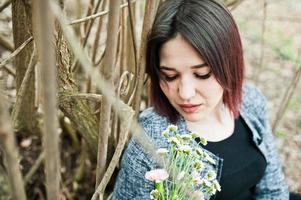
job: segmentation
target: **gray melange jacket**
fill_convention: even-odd
[[[267,118],[266,101],[262,94],[253,86],[245,85],[243,89],[243,100],[240,110],[240,114],[251,130],[253,134],[253,140],[265,157],[267,162],[267,167],[264,175],[256,186],[254,199],[259,200],[289,200],[289,195],[288,188],[284,180],[284,176],[282,170],[278,157],[273,137]],[[148,171],[159,167],[156,164],[139,144],[133,139],[131,139],[124,153],[121,163],[121,168],[118,175],[113,194],[113,200],[146,200],[150,199],[149,192],[154,189],[154,184],[144,178],[144,174]],[[152,108],[148,108],[141,113],[139,117],[139,124],[143,127],[145,131],[152,139],[158,148],[168,148],[168,142],[161,134],[170,124],[167,118],[158,115]],[[219,180],[222,169],[223,160],[217,156],[208,151],[206,152],[216,161],[215,165],[207,163],[205,170],[215,170]],[[184,118],[180,118],[177,123],[180,135],[188,132]],[[191,144],[194,146],[199,144],[195,143]],[[207,196],[206,200],[210,198]]]

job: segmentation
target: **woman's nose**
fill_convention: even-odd
[[[193,97],[195,96],[196,92],[196,90],[192,80],[186,79],[187,80],[182,80],[180,84],[179,85],[178,91],[179,95],[182,100],[189,100]]]

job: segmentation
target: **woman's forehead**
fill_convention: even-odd
[[[159,52],[160,66],[163,66],[171,68],[179,66],[184,66],[191,67],[200,65],[204,63],[205,63],[197,50],[183,37],[179,34],[176,37],[169,40],[163,44]]]

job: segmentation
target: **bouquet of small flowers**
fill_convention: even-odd
[[[200,147],[192,147],[188,144],[198,136],[195,133],[179,135],[177,126],[173,125],[169,125],[167,129],[161,134],[168,139],[169,144],[169,149],[162,148],[157,150],[157,153],[163,158],[163,169],[157,169],[146,172],[145,179],[155,182],[155,189],[150,192],[150,198],[156,200],[202,200],[206,197],[214,195],[216,191],[220,191],[221,187],[216,179],[216,173],[211,170],[205,170],[204,165],[204,161],[215,165],[215,161]],[[204,138],[200,138],[200,144],[205,145],[208,143]]]

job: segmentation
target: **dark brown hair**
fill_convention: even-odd
[[[162,91],[159,84],[160,78],[158,72],[158,68],[160,63],[159,56],[159,52],[162,45],[170,39],[175,37],[177,33],[181,34],[199,53],[203,60],[207,63],[215,77],[224,90],[223,98],[223,102],[229,109],[236,118],[239,114],[239,107],[241,100],[243,79],[244,75],[244,65],[242,48],[240,36],[235,22],[230,12],[221,4],[213,0],[167,0],[160,5],[152,27],[148,36],[146,47],[146,72],[149,76],[151,81],[150,97],[151,103],[159,114],[167,116],[171,122],[175,123],[178,118],[178,113],[169,102],[167,98]]]

